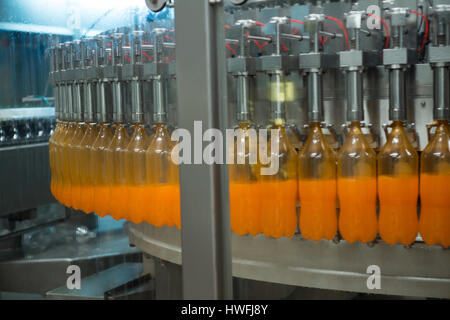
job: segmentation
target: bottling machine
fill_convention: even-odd
[[[450,206],[445,193],[450,184],[449,80],[450,52],[450,3],[446,0],[382,0],[336,1],[305,0],[145,1],[151,13],[145,21],[135,21],[65,42],[53,37],[48,49],[50,62],[49,79],[54,91],[56,126],[49,142],[52,194],[60,203],[77,210],[127,220],[129,243],[144,252],[143,265],[163,290],[156,290],[156,298],[209,298],[254,297],[300,298],[298,287],[413,297],[450,298]],[[203,129],[234,129],[233,142],[219,150],[237,162],[210,165],[200,160],[212,138],[199,131],[194,122],[202,121]],[[194,164],[173,161],[178,156],[174,133],[181,129],[202,136],[200,156],[193,146]],[[270,165],[261,156],[277,157],[278,171],[268,175],[260,173]],[[381,274],[381,286],[368,283],[374,269]],[[260,132],[263,128],[270,131],[263,144]]]

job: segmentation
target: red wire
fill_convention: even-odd
[[[231,29],[231,28],[229,25],[225,25],[226,30],[227,29]]]
[[[371,16],[379,20],[383,25],[386,31],[386,38],[385,45],[385,49],[389,48],[390,36],[390,34],[389,29],[385,21],[380,17],[369,13],[368,16]]]
[[[290,19],[290,22],[292,22],[300,24],[304,24],[304,22],[299,20],[294,19]]]
[[[236,54],[234,49],[227,43],[225,44],[228,49],[234,54]]]
[[[131,62],[131,60],[128,56],[124,56],[124,58],[130,62]]]
[[[286,47],[284,43],[285,42],[281,42],[282,48],[286,53],[288,56],[289,54],[289,52]]]
[[[410,10],[412,11],[410,12],[418,15],[424,20],[425,24],[425,33],[424,38],[420,47],[417,52],[420,53],[420,51],[422,51],[425,46],[428,39],[429,29],[429,23],[427,18],[426,17],[426,16],[419,12],[414,10]]]
[[[344,35],[346,42],[347,50],[349,50],[350,49],[349,44],[349,40],[347,32],[344,25],[341,20],[338,19],[330,16],[327,16],[327,19],[334,21],[339,24],[344,34]]]
[[[149,61],[153,60],[153,57],[150,57],[147,53],[143,52],[142,53],[146,58],[147,56],[147,59],[151,60]]]
[[[255,22],[255,24],[261,26],[265,26],[265,24],[260,22]]]

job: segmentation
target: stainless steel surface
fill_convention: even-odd
[[[129,282],[139,277],[142,272],[142,263],[123,263],[81,279],[81,288],[78,290],[68,289],[66,285],[49,291],[46,294],[46,298],[52,300],[104,300],[106,297],[106,293],[125,283]]]
[[[67,267],[71,265],[76,265],[80,267],[82,278],[86,277],[115,265],[127,262],[139,262],[140,256],[140,252],[135,248],[130,248],[127,238],[123,231],[115,231],[99,233],[94,239],[79,242],[71,238],[63,239],[58,243],[54,243],[48,248],[42,251],[35,252],[30,253],[18,258],[0,262],[0,291],[35,293],[44,294],[49,291],[65,285],[69,274],[67,274]]]
[[[182,235],[183,257],[183,298],[188,299],[232,299],[231,265],[229,237],[230,233],[228,183],[228,173],[226,165],[189,164],[180,164],[180,171]],[[223,90],[225,84],[226,68],[224,47],[225,41],[223,32],[217,32],[225,25],[223,2],[212,4],[202,0],[176,2],[175,33],[177,41],[176,53],[177,59],[176,68],[177,80],[178,114],[179,126],[194,133],[194,121],[201,121],[204,128],[217,128],[223,130],[226,126],[225,110],[226,94]],[[195,161],[201,161],[202,155],[194,151]],[[196,184],[195,188],[191,187],[194,180]],[[196,81],[191,81],[194,74]],[[196,51],[191,51],[194,46]]]
[[[436,246],[431,247],[418,242],[409,248],[399,245],[390,246],[383,243],[377,243],[372,247],[359,243],[350,244],[344,241],[337,244],[327,241],[316,242],[303,239],[298,235],[288,238],[274,239],[260,236],[238,236],[232,233],[233,276],[241,278],[306,287],[369,293],[418,297],[450,298],[450,251]],[[179,229],[166,227],[158,228],[146,224],[130,225],[129,234],[130,242],[149,254],[172,263],[181,264],[181,237]],[[381,274],[381,289],[368,289],[367,282],[369,277],[368,266],[379,266]]]

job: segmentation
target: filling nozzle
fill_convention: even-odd
[[[377,60],[374,54],[361,50],[360,41],[361,34],[364,33],[362,29],[363,23],[366,18],[366,13],[363,11],[351,11],[346,13],[344,19],[345,19],[346,27],[350,34],[350,51],[339,51],[340,66],[345,73],[347,109],[346,116],[348,122],[360,121],[358,122],[364,121],[363,100],[363,78],[362,73],[365,67],[369,66],[373,66],[377,64]]]
[[[429,49],[429,61],[433,70],[433,90],[434,103],[433,114],[434,120],[449,120],[450,112],[449,82],[450,50],[450,5],[437,5],[432,9],[433,23],[433,44]]]
[[[157,72],[151,76],[152,89],[154,109],[153,112],[153,119],[154,123],[166,123],[168,119],[167,114],[167,79],[168,77],[167,72],[167,68],[161,68],[160,72]],[[167,64],[169,63],[164,61],[164,48],[166,45],[164,42],[164,37],[168,30],[164,28],[155,28],[153,31],[153,61],[156,65],[161,64]]]
[[[112,85],[113,103],[113,122],[120,123],[124,122],[125,118],[124,116],[123,93],[122,87],[121,74],[123,63],[124,56],[123,51],[124,33],[115,33],[112,35],[111,62],[113,70],[113,74],[111,80]]]
[[[383,60],[384,65],[389,69],[389,116],[391,121],[405,121],[407,117],[406,112],[406,87],[405,83],[406,77],[406,71],[411,64],[415,63],[416,53],[412,50],[405,47],[404,36],[404,29],[406,25],[407,18],[410,14],[410,8],[392,8],[387,11],[386,16],[391,22],[391,44],[392,48],[388,49],[384,49]]]
[[[84,102],[84,121],[91,123],[95,122],[96,104],[96,100],[95,95],[96,91],[95,88],[97,76],[97,69],[94,64],[94,58],[95,58],[93,54],[95,46],[95,41],[91,38],[85,38],[83,41],[84,45],[82,53],[82,59],[84,66],[84,73],[85,75],[83,84]]]
[[[324,122],[323,92],[322,73],[329,63],[327,61],[333,58],[329,55],[325,55],[319,51],[319,36],[322,31],[324,22],[326,17],[322,14],[311,14],[305,17],[305,31],[309,33],[310,47],[310,52],[305,54],[300,54],[300,68],[306,73],[307,77],[308,111],[308,118],[309,122]]]
[[[95,38],[96,46],[95,45],[94,59],[94,65],[98,73],[98,79],[96,85],[96,93],[97,115],[97,121],[101,123],[106,123],[111,121],[111,115],[108,111],[108,106],[109,102],[107,98],[110,91],[110,85],[109,80],[105,78],[104,71],[108,63],[108,57],[109,57],[107,48],[110,42],[110,38],[105,35],[100,35]]]
[[[64,94],[67,107],[66,112],[67,119],[72,122],[74,121],[74,116],[73,85],[73,81],[71,81],[74,67],[74,54],[72,48],[72,42],[65,42],[63,52],[63,68],[65,76],[64,77],[64,89],[65,93]]]
[[[131,88],[132,119],[133,122],[138,123],[144,123],[143,101],[142,96],[142,76],[141,78],[143,60],[142,47],[144,35],[144,31],[133,31],[131,35],[130,47],[130,54],[131,64],[133,65],[130,84]]]
[[[78,40],[74,40],[71,45],[72,49],[73,64],[73,112],[74,120],[78,122],[83,122],[83,92],[84,74],[84,70],[85,62],[83,58],[83,54],[85,45],[83,41]]]

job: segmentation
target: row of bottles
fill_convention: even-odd
[[[117,219],[127,219],[136,223],[147,222],[157,226],[167,225],[180,227],[180,217],[178,168],[171,160],[172,143],[165,123],[157,123],[149,135],[142,122],[134,124],[134,132],[130,138],[124,123],[116,123],[112,126],[108,123],[92,123],[59,121],[49,142],[51,167],[52,171],[51,191],[55,198],[66,206],[89,213],[94,212],[101,216],[110,215]]]
[[[245,150],[238,150],[235,155],[243,152],[247,163],[230,165],[230,181],[231,225],[234,232],[240,235],[248,234],[255,235],[260,233],[277,238],[283,236],[290,237],[295,233],[297,226],[296,204],[300,203],[299,227],[303,237],[317,241],[321,239],[333,239],[339,230],[342,237],[349,242],[360,241],[366,243],[374,241],[378,233],[387,244],[401,243],[406,246],[414,242],[419,232],[425,242],[430,245],[440,244],[445,247],[450,246],[450,203],[446,197],[450,184],[450,129],[447,121],[437,121],[435,134],[421,155],[419,176],[419,155],[408,139],[403,122],[395,120],[386,143],[377,155],[370,145],[362,131],[360,122],[354,120],[351,124],[344,144],[337,154],[330,148],[319,122],[312,122],[307,140],[297,156],[288,139],[285,126],[276,124],[272,127],[280,129],[279,140],[279,172],[275,175],[260,175],[261,164],[249,165],[248,159],[253,156],[249,144],[249,123],[241,123],[235,142],[235,151],[237,142],[245,143]],[[420,176],[420,220],[417,214]],[[338,216],[336,207],[340,208]],[[271,144],[269,140],[269,153]]]

